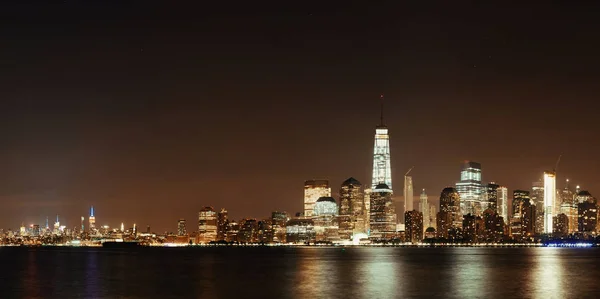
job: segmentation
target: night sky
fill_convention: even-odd
[[[96,207],[97,224],[132,226],[134,220],[142,230],[148,224],[156,231],[175,231],[178,218],[187,218],[193,230],[201,206],[226,207],[233,219],[269,217],[271,210],[302,211],[304,179],[329,179],[336,195],[341,182],[351,176],[368,185],[371,178],[374,127],[379,121],[379,94],[385,94],[385,121],[390,129],[393,177],[397,201],[402,201],[402,175],[411,165],[416,197],[423,187],[436,202],[442,188],[458,181],[461,164],[466,159],[482,163],[484,181],[527,190],[563,154],[558,171],[559,188],[567,177],[595,195],[600,195],[598,95],[600,91],[600,5],[586,4],[489,5],[445,5],[426,0],[425,4],[389,4],[370,7],[300,3],[275,6],[245,5],[203,6],[201,1],[194,6],[169,5],[153,1],[102,4],[76,0],[53,4],[19,4],[0,4],[0,53],[0,227],[17,229],[21,222],[44,224],[46,214],[52,220],[57,213],[69,228],[79,225],[79,216],[87,216],[90,204]]]

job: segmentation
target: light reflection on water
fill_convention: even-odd
[[[148,249],[113,251],[98,249],[22,249],[0,250],[0,264],[10,271],[0,271],[1,298],[185,298],[473,298],[594,298],[600,289],[596,280],[600,275],[600,249],[534,248],[355,248],[216,248]]]

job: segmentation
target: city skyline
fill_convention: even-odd
[[[379,94],[385,94],[385,124],[390,131],[391,165],[395,201],[402,203],[402,177],[412,165],[413,190],[426,189],[431,203],[437,203],[442,188],[456,185],[463,160],[481,162],[484,180],[508,187],[509,200],[514,189],[528,190],[544,171],[551,171],[558,156],[563,154],[556,183],[561,190],[566,178],[594,194],[600,194],[600,143],[594,137],[600,129],[596,120],[598,51],[594,38],[599,29],[594,7],[583,4],[523,4],[518,11],[510,4],[480,4],[476,8],[446,3],[443,7],[422,3],[373,4],[368,9],[307,4],[294,10],[250,15],[210,11],[201,19],[191,10],[162,7],[157,4],[74,3],[68,2],[35,7],[26,3],[3,4],[0,14],[9,25],[3,28],[6,44],[0,51],[3,65],[0,74],[6,87],[0,94],[4,105],[0,112],[0,202],[0,227],[16,229],[21,222],[42,224],[58,215],[71,227],[78,226],[92,204],[97,211],[97,225],[119,226],[121,222],[151,225],[155,231],[173,230],[178,219],[194,219],[203,206],[225,207],[233,219],[266,217],[273,210],[302,212],[303,182],[310,179],[328,179],[334,193],[342,182],[351,176],[368,186],[372,177],[373,129],[379,122]]]

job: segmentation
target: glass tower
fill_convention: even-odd
[[[556,176],[555,172],[546,171],[544,174],[544,233],[549,234],[553,233],[553,211],[555,202],[556,192]]]
[[[480,163],[474,162],[466,161],[461,172],[460,182],[456,183],[456,189],[460,196],[460,210],[463,215],[469,214],[476,215],[480,215],[484,207],[482,203],[483,196],[482,195],[483,188],[482,183],[482,171]]]
[[[376,189],[377,185],[384,184],[391,190],[393,189],[391,177],[390,147],[389,142],[388,128],[384,125],[383,118],[383,95],[381,95],[381,107],[380,124],[376,127],[376,131],[374,143],[373,169],[372,178],[372,189]]]

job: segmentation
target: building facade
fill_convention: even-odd
[[[547,234],[551,234],[553,231],[553,221],[555,204],[556,190],[556,176],[555,172],[546,171],[544,174],[544,229],[543,233]]]
[[[466,161],[463,166],[460,177],[460,181],[456,185],[456,189],[460,196],[460,210],[463,215],[469,214],[476,215],[480,215],[482,211],[486,208],[487,204],[483,202],[482,169],[480,163],[470,161]]]
[[[409,242],[414,244],[422,242],[424,230],[423,229],[423,213],[415,210],[410,211],[405,211],[405,242]]]
[[[352,236],[356,233],[361,233],[365,234],[368,230],[365,226],[366,220],[366,216],[369,212],[366,208],[364,200],[364,195],[361,182],[351,177],[342,183],[339,193],[340,198],[339,201],[340,206],[339,213],[339,233],[341,239],[352,239]]]
[[[228,219],[228,213],[226,209],[222,208],[220,212],[217,215],[217,239],[218,241],[225,240],[226,238],[226,234],[229,220]]]
[[[395,235],[396,231],[396,217],[395,207],[392,201],[392,190],[385,184],[378,184],[370,195],[370,230],[369,237],[373,239],[388,239]]]
[[[208,206],[201,209],[199,213],[198,222],[198,232],[197,236],[198,240],[197,243],[207,243],[212,241],[216,241],[217,235],[217,216],[215,210],[211,207]]]
[[[321,197],[331,197],[331,191],[328,180],[309,180],[305,181],[304,188],[304,217],[313,217],[313,212],[314,206],[317,200]]]

